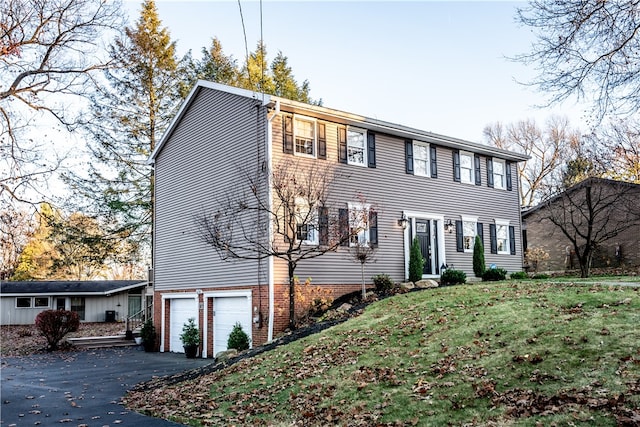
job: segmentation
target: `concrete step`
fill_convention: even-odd
[[[67,341],[76,347],[88,349],[133,346],[137,345],[134,340],[126,340],[124,334],[121,335],[94,337],[67,338]]]

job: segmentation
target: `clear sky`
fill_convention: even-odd
[[[583,108],[567,102],[565,106],[541,109],[535,106],[544,103],[545,96],[517,82],[527,82],[536,71],[506,58],[527,52],[534,39],[530,29],[518,25],[515,20],[515,7],[526,6],[525,2],[451,1],[262,1],[262,21],[259,2],[242,0],[241,4],[248,50],[254,51],[262,33],[270,61],[280,50],[287,57],[297,80],[310,82],[312,99],[322,99],[324,106],[476,142],[483,142],[482,131],[487,124],[499,121],[507,123],[534,117],[541,126],[551,114],[567,115],[574,127],[583,127],[581,120]],[[157,0],[157,8],[164,26],[168,28],[181,54],[191,49],[195,58],[200,58],[202,47],[208,47],[214,36],[220,39],[224,52],[242,63],[245,57],[245,39],[238,1],[183,1]],[[141,1],[129,0],[125,4],[132,23],[139,17]]]

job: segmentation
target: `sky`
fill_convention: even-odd
[[[312,99],[322,99],[323,106],[475,142],[484,142],[483,129],[496,121],[506,124],[533,118],[542,126],[551,115],[567,116],[574,127],[583,128],[584,107],[568,101],[559,106],[540,108],[548,98],[525,84],[535,76],[535,69],[510,59],[529,50],[535,38],[531,30],[518,24],[515,19],[516,8],[526,6],[526,2],[484,1],[281,1],[263,0],[262,7],[258,1],[204,0],[196,1],[155,0],[163,26],[168,28],[180,55],[190,50],[195,58],[200,58],[202,48],[210,46],[213,37],[218,37],[226,55],[231,55],[242,65],[247,51],[254,52],[262,34],[270,61],[280,50],[286,56],[298,83],[308,79]],[[139,17],[141,1],[127,0],[125,5],[131,24]]]

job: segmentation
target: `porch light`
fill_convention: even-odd
[[[453,232],[454,228],[454,226],[451,220],[452,219],[448,219],[444,225],[444,230],[451,234]]]
[[[408,226],[409,221],[403,213],[403,217],[397,220],[398,225],[402,227],[404,231]]]

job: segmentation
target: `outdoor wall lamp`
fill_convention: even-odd
[[[454,228],[453,224],[450,218],[445,222],[444,227],[445,231],[449,232],[447,233],[452,233]]]
[[[403,213],[403,217],[397,220],[398,225],[402,227],[404,229],[406,229],[408,226],[409,221]]]

